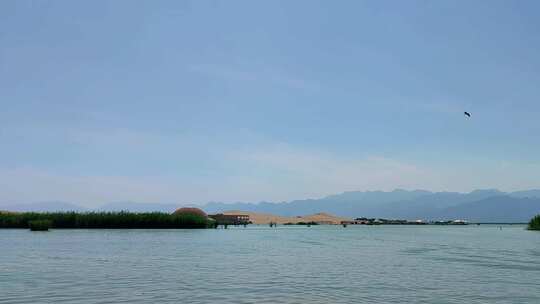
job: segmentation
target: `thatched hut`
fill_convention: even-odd
[[[191,215],[200,216],[206,218],[207,218],[207,214],[202,210],[198,208],[192,207],[184,207],[176,210],[173,214],[178,215]]]

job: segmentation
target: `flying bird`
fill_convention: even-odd
[[[471,117],[471,114],[470,113],[465,111],[464,114],[465,116],[470,117]]]

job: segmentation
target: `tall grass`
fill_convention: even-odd
[[[33,220],[28,222],[28,225],[31,231],[48,231],[51,226],[52,226],[52,222],[49,220]]]
[[[29,228],[29,222],[33,221],[44,220],[51,221],[51,228],[80,228],[91,229],[95,228],[106,229],[158,229],[181,228],[209,228],[214,223],[203,216],[184,214],[177,215],[157,212],[147,213],[113,212],[90,212],[86,213],[64,212],[46,213],[26,212],[22,213],[0,212],[0,228]]]
[[[540,230],[540,215],[536,215],[538,216],[533,217],[530,221],[528,225],[528,229],[531,230]]]

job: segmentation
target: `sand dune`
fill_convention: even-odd
[[[289,217],[276,215],[272,214],[251,212],[236,210],[228,211],[222,213],[226,214],[242,214],[249,215],[251,221],[255,224],[267,224],[273,222],[279,224],[292,223],[305,222],[309,222],[314,221],[323,224],[340,224],[341,221],[347,221],[352,219],[341,217],[336,216],[326,213],[317,213],[312,215],[293,217]]]

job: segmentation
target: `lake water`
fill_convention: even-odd
[[[270,228],[265,226],[214,230],[52,230],[48,232],[32,232],[25,230],[0,230],[0,303],[372,303],[540,303],[540,232],[525,231],[523,226],[475,226],[459,226],[335,226],[287,227]]]

